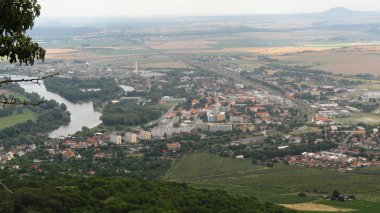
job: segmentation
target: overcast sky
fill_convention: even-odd
[[[186,16],[191,15],[208,15],[267,14],[302,13],[323,11],[335,7],[345,7],[353,10],[372,11],[380,11],[380,0],[38,0],[42,7],[42,17],[67,16],[155,16],[182,15]]]

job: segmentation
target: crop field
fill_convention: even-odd
[[[154,49],[166,51],[175,50],[193,50],[191,51],[197,50],[208,49],[212,47],[212,46],[215,42],[199,39],[196,38],[192,39],[185,39],[178,38],[178,40],[174,39],[164,39],[160,38],[155,40],[146,42],[145,45],[146,45]]]
[[[309,64],[311,63],[317,65],[313,68],[315,68],[335,73],[344,74],[363,74],[370,73],[375,75],[379,75],[380,71],[378,68],[380,65],[380,46],[368,46],[363,45],[359,46],[354,46],[341,48],[333,50],[329,50],[318,52],[307,52],[285,55],[287,56],[277,56],[278,59],[285,61],[291,62],[296,64],[300,64],[304,63]]]
[[[278,47],[289,46],[293,46],[294,44],[292,41],[288,40],[274,40],[259,38],[242,38],[240,39],[234,39],[220,40],[216,40],[217,42],[211,46],[213,47],[211,48],[220,49],[230,48],[251,47]]]
[[[141,66],[145,68],[154,68],[152,69],[169,68],[187,68],[188,66],[188,65],[181,61],[165,61],[163,62],[144,63],[140,63],[140,67]]]
[[[182,157],[182,159],[176,161],[172,167],[168,172],[166,178],[169,180],[189,180],[197,179],[201,180],[204,176],[208,178],[229,175],[240,174],[243,172],[257,171],[267,169],[264,167],[252,166],[252,163],[246,160],[236,159],[222,158],[212,155],[204,153],[200,153],[198,154],[186,155]],[[199,164],[196,162],[204,162]]]
[[[0,130],[13,126],[20,123],[23,123],[29,120],[36,121],[37,117],[36,114],[31,111],[25,111],[25,112],[21,114],[17,114],[4,117],[0,117]]]
[[[136,48],[126,49],[107,48],[100,48],[102,49],[97,49],[85,51],[86,52],[93,54],[105,55],[106,56],[117,56],[134,55],[141,55],[150,54],[154,53],[154,51],[147,49]]]
[[[262,200],[280,204],[293,204],[313,202],[321,200],[321,196],[331,194],[334,189],[354,195],[359,200],[367,201],[368,206],[373,205],[379,205],[380,199],[380,179],[377,172],[380,172],[380,168],[375,168],[371,169],[369,174],[361,172],[355,173],[347,173],[337,172],[326,169],[319,169],[299,167],[293,167],[290,169],[288,165],[284,165],[281,163],[276,164],[274,168],[268,168],[254,165],[248,160],[225,158],[205,153],[185,154],[181,159],[177,159],[167,173],[164,179],[170,181],[183,182],[188,183],[193,187],[225,190],[231,194],[250,195],[255,196]],[[363,209],[356,206],[349,206],[349,201],[346,206],[339,206],[342,208]],[[305,192],[307,196],[303,197],[296,196],[300,192]]]

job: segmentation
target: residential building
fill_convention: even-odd
[[[244,117],[242,116],[230,116],[230,122],[235,123],[243,123],[244,121]]]
[[[138,136],[139,139],[142,140],[151,140],[152,138],[152,133],[147,131],[141,131],[139,135]]]
[[[122,145],[122,137],[119,135],[110,135],[110,142],[116,144],[120,145],[121,143]]]
[[[125,141],[132,144],[136,144],[137,142],[137,135],[133,133],[128,132],[126,133],[125,134]]]

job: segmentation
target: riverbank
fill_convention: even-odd
[[[49,137],[54,138],[60,137],[64,137],[75,133],[81,130],[83,126],[90,128],[96,127],[103,122],[100,119],[102,114],[94,110],[93,104],[92,102],[80,103],[73,103],[64,98],[58,94],[47,91],[43,81],[39,83],[41,84],[26,82],[18,83],[26,92],[31,93],[35,93],[44,98],[48,100],[54,100],[60,104],[65,104],[67,108],[67,111],[69,111],[71,120],[69,124],[61,127],[49,133]],[[11,79],[13,79],[32,78],[27,76],[14,75],[10,75]]]

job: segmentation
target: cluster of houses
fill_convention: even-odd
[[[156,138],[170,137],[174,135],[183,134],[190,134],[196,132],[208,132],[212,133],[221,132],[231,132],[235,130],[249,131],[253,131],[260,127],[260,129],[270,128],[269,124],[276,124],[280,125],[291,116],[290,110],[295,108],[294,103],[279,96],[269,94],[266,92],[250,89],[244,90],[238,88],[239,93],[224,94],[216,93],[206,96],[206,93],[198,99],[191,99],[192,106],[187,108],[180,105],[177,109],[162,116],[158,123],[154,128],[150,129],[151,137]],[[132,136],[137,139],[141,133]],[[205,100],[200,104],[200,99]],[[143,135],[147,134],[145,131]]]
[[[350,171],[356,168],[366,167],[373,166],[379,166],[380,162],[376,161],[370,161],[366,158],[362,157],[349,157],[348,155],[335,152],[331,152],[321,151],[322,152],[311,153],[307,152],[303,152],[300,156],[287,156],[285,160],[291,165],[298,165],[315,168],[315,167],[330,168],[339,170],[344,169]]]
[[[7,164],[7,162],[13,160],[14,158],[21,157],[27,154],[28,153],[35,151],[37,148],[35,144],[26,145],[28,144],[21,144],[23,145],[18,145],[11,148],[10,150],[6,151],[4,147],[2,146],[0,146],[0,164],[3,165]]]
[[[315,117],[313,118],[313,122],[318,125],[330,125],[336,123],[333,118],[342,117],[348,117],[360,112],[362,111],[358,109],[350,106],[344,105],[346,106],[341,106],[340,107],[338,103],[325,103],[321,104],[316,104],[311,106],[316,109],[317,113]]]
[[[300,155],[288,156],[284,159],[291,165],[300,165],[308,167],[320,167],[338,169],[344,169],[348,171],[360,167],[380,166],[380,151],[379,130],[375,128],[368,132],[364,127],[357,127],[351,130],[347,130],[347,127],[331,126],[330,129],[324,129],[331,134],[340,134],[338,142],[339,146],[329,151],[311,152],[305,152]],[[335,140],[334,138],[330,138],[330,140]],[[282,146],[286,148],[288,146]],[[317,138],[316,142],[318,142]]]

